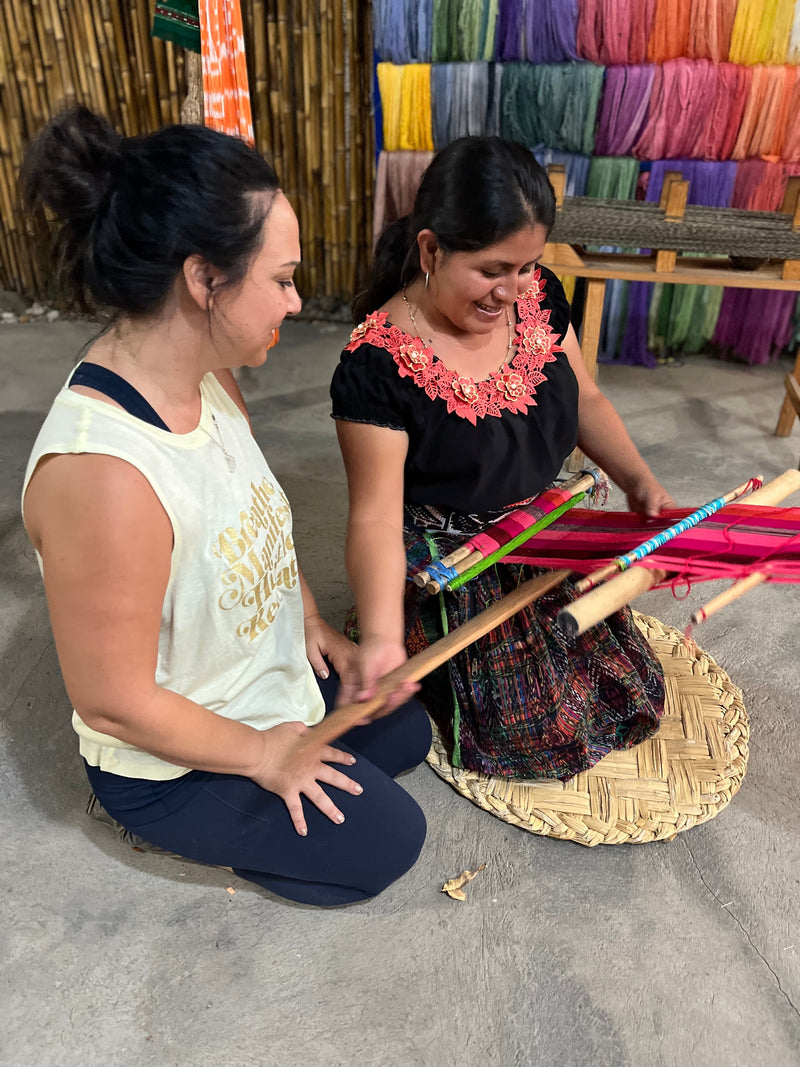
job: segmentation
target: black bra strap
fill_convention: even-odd
[[[89,362],[83,362],[77,367],[70,380],[69,385],[80,385],[97,390],[116,402],[129,414],[161,429],[171,432],[168,427],[144,397],[124,379],[111,370]]]

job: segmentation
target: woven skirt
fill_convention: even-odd
[[[630,748],[656,732],[664,706],[664,677],[654,653],[639,632],[627,607],[577,638],[568,638],[554,624],[558,611],[576,598],[570,579],[543,596],[455,656],[422,682],[421,699],[451,748],[453,764],[496,776],[569,778],[593,765],[614,749]],[[406,597],[406,643],[409,654],[417,653],[525,581],[543,572],[537,568],[500,562],[456,590],[431,597],[409,580]],[[404,538],[411,577],[431,560],[432,535],[407,522]],[[466,538],[437,531],[434,536],[439,556],[445,556]]]

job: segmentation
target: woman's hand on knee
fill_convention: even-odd
[[[286,805],[296,831],[302,836],[306,835],[307,829],[301,797],[305,797],[333,822],[342,823],[345,817],[321,786],[329,785],[354,795],[360,795],[363,787],[330,764],[337,763],[351,766],[356,759],[349,753],[326,744],[322,745],[316,740],[313,729],[299,722],[287,722],[264,731],[264,752],[260,764],[250,776],[257,784],[281,797]]]

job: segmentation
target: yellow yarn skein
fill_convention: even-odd
[[[405,150],[423,151],[433,150],[430,64],[418,64],[396,65],[386,62],[377,64],[377,70],[383,115],[384,148],[388,151]]]
[[[781,64],[786,62],[796,0],[739,0],[732,32],[729,58],[731,62],[749,65],[760,63]]]

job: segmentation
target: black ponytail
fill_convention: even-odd
[[[352,307],[353,321],[358,324],[371,312],[382,306],[400,289],[411,281],[419,271],[419,251],[415,239],[411,237],[411,216],[406,216],[386,226],[382,232],[376,245],[370,279],[369,288],[355,297]]]
[[[243,141],[200,126],[170,126],[150,135],[123,139],[105,119],[80,106],[53,118],[30,146],[21,171],[22,202],[32,211],[45,205],[55,216],[54,253],[60,279],[70,288],[75,306],[85,311],[103,308],[132,315],[148,315],[157,312],[165,301],[187,257],[197,254],[226,274],[225,286],[234,285],[245,275],[252,254],[259,248],[269,204],[254,204],[250,193],[278,191],[278,178],[270,164]]]
[[[423,175],[411,215],[388,226],[377,243],[369,287],[353,301],[353,318],[356,323],[381,306],[395,293],[410,283],[420,270],[417,236],[422,229],[431,229],[444,252],[481,250],[526,227],[542,223],[549,232],[555,219],[555,196],[546,173],[525,146],[496,137],[465,137],[452,142],[437,154]]]

